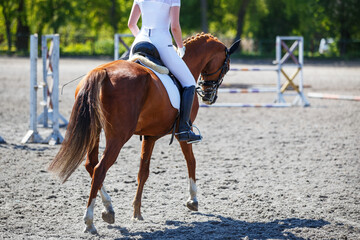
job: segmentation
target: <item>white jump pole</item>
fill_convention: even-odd
[[[127,37],[133,37],[133,35],[131,34],[120,34],[116,33],[114,36],[114,60],[118,60],[119,59],[119,55],[120,45],[121,44],[125,47],[127,51],[130,51],[130,47],[124,42],[122,38]]]
[[[329,99],[336,100],[341,100],[356,101],[360,101],[360,96],[341,95],[336,94],[318,93],[308,93],[308,97],[311,98]]]
[[[48,72],[47,63],[47,56],[48,52],[47,41],[48,37],[45,35],[43,35],[41,41],[42,64],[43,68],[42,67],[43,73],[43,81],[41,86],[43,90],[43,101],[39,104],[43,106],[43,111],[41,115],[39,116],[38,121],[43,123],[43,127],[46,128],[48,127],[48,84],[47,79],[48,75],[51,76]]]
[[[115,34],[114,37],[114,60],[118,60],[119,58],[119,38],[118,34]]]
[[[29,128],[30,128],[27,133],[24,137],[21,142],[24,143],[41,143],[43,140],[39,134],[37,130],[37,91],[38,87],[37,82],[37,70],[38,48],[38,36],[37,34],[33,34],[30,38],[30,123]]]
[[[209,108],[221,108],[225,107],[230,108],[247,108],[245,107],[252,108],[282,108],[289,107],[293,106],[289,103],[268,103],[270,104],[262,103],[216,103],[212,105],[200,104],[200,107]]]
[[[275,59],[277,66],[277,95],[276,102],[279,103],[284,103],[286,102],[281,92],[281,69],[282,67],[280,63],[281,61],[281,41],[278,35],[276,38],[276,61]]]

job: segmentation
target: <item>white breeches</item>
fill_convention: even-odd
[[[169,30],[165,29],[161,30],[155,29],[142,28],[142,29],[137,36],[132,46],[135,46],[135,44],[142,41],[146,41],[154,44],[158,51],[160,55],[161,59],[165,65],[170,71],[181,83],[182,87],[186,87],[195,86],[196,83],[194,77],[185,63],[178,55],[175,50],[172,44],[172,39]],[[132,48],[130,52],[130,57],[132,57]]]

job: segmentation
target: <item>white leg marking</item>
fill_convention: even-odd
[[[84,231],[85,232],[89,232],[93,234],[95,234],[97,232],[95,227],[93,223],[93,216],[95,204],[96,198],[93,198],[90,205],[86,210],[84,217],[84,220],[86,227]]]
[[[190,196],[187,202],[187,206],[190,210],[194,211],[198,211],[198,202],[196,197],[197,191],[197,187],[195,182],[191,177],[190,180],[190,184],[189,188]]]
[[[106,222],[110,224],[113,224],[115,221],[115,213],[112,206],[110,197],[107,193],[105,188],[104,185],[101,188],[100,193],[102,200],[103,204],[105,208],[102,212],[102,219]]]
[[[190,198],[191,200],[195,200],[196,202],[197,198],[196,200],[197,190],[197,186],[195,182],[191,177],[190,179],[190,184],[189,188],[190,194]]]
[[[110,206],[112,209],[111,199],[107,192],[106,191],[105,186],[104,188],[104,184],[101,188],[100,193],[104,207],[108,210]]]

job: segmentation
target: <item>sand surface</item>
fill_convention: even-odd
[[[82,218],[86,207],[91,181],[84,167],[79,167],[65,184],[61,184],[46,171],[47,166],[56,154],[60,146],[50,146],[46,144],[20,144],[29,128],[29,83],[30,63],[28,58],[10,58],[0,57],[0,135],[6,140],[7,144],[0,144],[0,239],[215,239],[360,239],[360,102],[337,100],[309,99],[311,106],[276,109],[254,108],[201,108],[195,124],[200,128],[204,138],[203,142],[194,146],[194,152],[197,159],[197,176],[199,212],[192,212],[186,208],[185,203],[189,195],[186,163],[177,142],[169,146],[170,137],[166,136],[158,141],[153,153],[149,178],[144,189],[142,213],[145,221],[132,221],[132,203],[137,184],[136,179],[139,163],[141,143],[138,136],[134,136],[123,148],[116,162],[110,169],[105,180],[116,214],[116,222],[110,226],[101,220],[101,201],[98,197],[94,220],[99,234],[94,236],[83,233],[84,224]],[[312,92],[331,93],[360,96],[360,63],[331,63],[321,64],[311,63],[304,66],[305,93]],[[64,84],[109,60],[60,59],[60,85]],[[275,86],[277,75],[273,72],[246,72],[230,71],[224,80],[224,84],[254,84],[264,86]],[[269,103],[275,99],[275,93],[251,94],[232,94],[220,93],[218,102]],[[68,84],[60,98],[60,112],[65,118],[69,118],[74,98],[75,84]],[[262,66],[241,62],[234,62],[232,68]],[[48,137],[49,129],[38,128],[42,137]],[[104,150],[104,138],[101,138],[100,151]],[[42,76],[39,60],[38,79]],[[42,92],[37,94],[40,101]]]

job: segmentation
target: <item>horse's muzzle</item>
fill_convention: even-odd
[[[209,94],[205,94],[202,98],[202,100],[205,104],[210,105],[214,104],[216,102],[217,98],[216,91],[215,94],[213,92]]]
[[[216,102],[217,98],[218,86],[220,85],[215,84],[211,84],[204,82],[200,82],[199,85],[201,85],[197,87],[196,90],[199,95],[204,103],[208,105],[214,104]],[[203,86],[206,85],[208,86]]]

